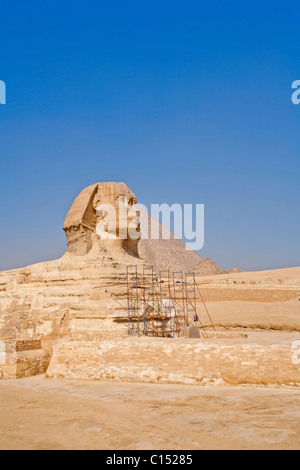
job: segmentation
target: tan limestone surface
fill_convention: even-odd
[[[32,355],[34,350],[38,361],[48,353],[48,362],[44,363],[46,368],[49,362],[54,342],[65,336],[89,339],[98,339],[123,335],[127,331],[123,321],[118,321],[119,317],[124,318],[126,302],[126,283],[125,264],[120,264],[120,260],[114,258],[112,253],[104,248],[97,248],[97,254],[91,253],[84,257],[77,257],[68,253],[60,260],[36,265],[26,268],[5,273],[0,273],[0,342],[5,344],[7,356],[7,362],[6,366],[10,368],[9,362],[28,363],[28,354]],[[124,253],[122,262],[128,256],[129,263],[132,257]],[[0,363],[0,375],[4,365]],[[24,346],[20,352],[20,344]],[[141,263],[137,258],[136,263]],[[41,372],[45,372],[42,366]]]
[[[68,253],[60,260],[36,265],[18,270],[0,273],[0,342],[5,340],[8,365],[8,376],[13,376],[17,369],[20,376],[34,372],[45,373],[51,358],[53,342],[66,337],[85,340],[97,340],[122,336],[126,335],[126,285],[125,268],[128,254],[123,254],[123,263],[114,258],[114,253],[104,248],[98,247],[96,253],[93,251],[85,257],[78,257]],[[300,331],[299,268],[288,270],[262,273],[246,273],[211,277],[199,282],[201,292],[216,327],[220,329],[260,329],[290,331]],[[208,319],[200,298],[198,298],[199,317],[205,326],[209,327]],[[34,354],[36,358],[35,364],[31,365]],[[135,259],[138,264],[142,261]]]
[[[47,372],[47,377],[75,379],[107,380],[133,382],[206,385],[210,384],[247,385],[289,386],[300,387],[300,334],[261,334],[257,333],[247,338],[227,339],[197,339],[179,338],[175,339],[161,338],[127,338],[97,342],[72,341],[59,343]],[[298,343],[298,350],[293,349]]]

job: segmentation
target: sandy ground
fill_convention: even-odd
[[[300,332],[300,267],[295,267],[268,271],[246,272],[196,278],[205,299],[206,295],[205,287],[215,287],[221,292],[226,292],[227,289],[242,290],[241,300],[232,299],[229,301],[207,301],[207,307],[215,325],[220,329],[235,329],[291,331],[296,331]],[[250,301],[246,299],[247,295],[247,291],[252,291],[260,292],[260,289],[269,289],[270,292],[278,290],[292,289],[295,294],[295,300],[290,299],[286,301],[273,301],[263,300],[263,295],[260,301]],[[199,300],[198,305],[200,318],[204,325],[209,325],[204,308]]]
[[[60,381],[36,377],[19,381],[0,381],[0,449],[70,449],[147,450],[236,449],[300,449],[300,392],[288,389],[209,387],[185,386],[172,385],[124,384],[75,381]]]
[[[231,302],[211,302],[207,303],[207,307],[215,325],[219,329],[255,330],[262,330],[266,331],[270,330],[281,331],[300,332],[300,301],[276,302],[257,302],[237,301]],[[199,304],[199,315],[200,319],[205,326],[209,326],[209,322],[202,306]]]
[[[300,285],[300,267],[294,267],[292,268],[287,268],[270,270],[260,271],[253,271],[237,273],[226,274],[209,276],[203,276],[198,278],[200,283],[203,284],[208,282],[219,283],[224,282],[229,280],[233,281],[237,281],[237,283],[243,283],[253,285],[257,284],[266,285]]]

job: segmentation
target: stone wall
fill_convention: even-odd
[[[109,380],[130,382],[192,384],[266,385],[300,387],[300,369],[293,359],[292,341],[288,341],[281,344],[264,344],[239,342],[204,340],[181,338],[177,339],[149,338],[144,337],[120,339],[98,342],[71,341],[58,343],[47,373],[47,377],[78,379]]]
[[[12,353],[6,353],[2,350],[0,354],[0,379],[10,379],[23,378],[36,375],[43,374],[46,372],[49,365],[50,359],[49,355],[43,350],[42,349],[38,350],[25,351]]]

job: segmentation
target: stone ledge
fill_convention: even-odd
[[[47,373],[47,377],[76,379],[109,380],[131,382],[188,384],[251,385],[287,386],[300,387],[300,366],[293,363],[292,341],[281,344],[237,343],[232,344],[212,341],[200,341],[196,339],[176,339],[142,338],[130,338],[98,342],[71,341],[58,343]]]

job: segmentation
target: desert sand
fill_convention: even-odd
[[[215,324],[218,329],[228,329],[274,331],[300,331],[300,267],[254,272],[233,273],[222,275],[198,277],[197,281],[204,299]],[[209,326],[204,309],[199,299],[199,306],[201,313],[200,317],[204,325]]]
[[[0,449],[31,449],[35,450],[56,449],[160,450],[231,449],[300,449],[300,391],[273,389],[233,387],[203,387],[171,385],[125,384],[73,381],[62,381],[46,379],[42,376],[16,381],[0,381]]]

